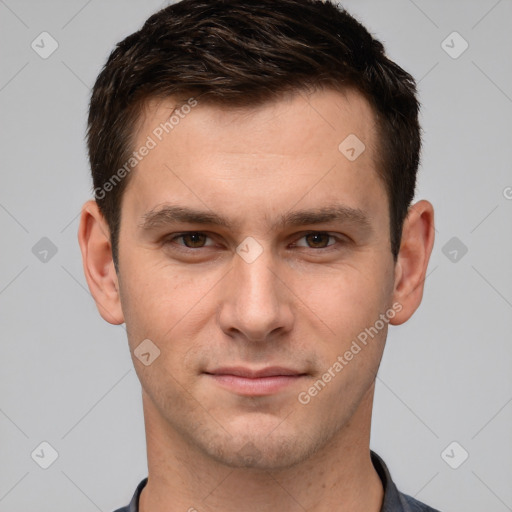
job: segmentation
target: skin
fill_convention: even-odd
[[[234,110],[200,103],[136,166],[124,193],[119,244],[119,274],[113,266],[108,226],[93,200],[83,206],[79,234],[86,280],[102,317],[111,324],[126,323],[132,359],[141,384],[147,443],[149,479],[140,499],[140,512],[204,511],[380,511],[383,488],[370,460],[369,443],[374,384],[387,336],[387,323],[308,404],[299,403],[298,394],[310,388],[350,347],[355,338],[396,304],[401,306],[389,323],[397,325],[408,320],[421,302],[426,271],[434,240],[434,207],[423,199],[411,207],[404,225],[401,249],[396,263],[391,254],[387,194],[375,170],[377,135],[370,105],[355,91],[319,90],[308,95],[300,92],[257,108]],[[304,374],[274,393],[246,396],[225,387],[205,372],[224,366],[241,366],[257,369],[281,365]],[[194,208],[225,217],[229,226],[183,222],[160,224],[147,231],[141,227],[145,215],[168,204]],[[344,219],[297,225],[276,223],[284,215],[300,210],[316,210],[333,204],[361,210],[369,221],[366,226]],[[142,146],[155,127],[166,120],[174,107],[171,100],[149,102],[139,125],[136,148]],[[355,161],[349,161],[337,148],[349,134],[356,134],[367,148]],[[160,349],[160,356],[146,367],[133,352],[147,338]],[[259,242],[262,253],[250,264],[235,251],[248,236]],[[186,231],[203,233],[208,236],[173,238]]]

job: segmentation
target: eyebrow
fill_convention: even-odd
[[[368,232],[372,232],[372,225],[369,217],[362,209],[335,204],[318,208],[299,210],[288,212],[280,216],[277,221],[272,224],[272,229],[281,228],[288,226],[293,227],[331,222],[341,222],[353,224]],[[139,228],[145,231],[153,230],[177,223],[185,223],[203,225],[211,225],[234,229],[240,226],[240,221],[232,221],[211,211],[194,209],[189,207],[165,204],[167,205],[154,208],[142,215]]]

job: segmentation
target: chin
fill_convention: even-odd
[[[207,439],[203,437],[201,441],[202,449],[210,457],[222,464],[231,468],[264,470],[268,471],[286,469],[301,463],[318,450],[320,443],[315,444],[309,435],[305,435],[298,430],[294,431],[284,430],[277,435],[275,431],[265,429],[249,432],[245,428],[245,432],[222,438],[216,437]]]

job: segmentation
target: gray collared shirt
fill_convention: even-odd
[[[372,462],[383,484],[384,494],[382,506],[380,512],[440,512],[428,506],[407,495],[400,492],[392,480],[388,469],[384,462],[375,452],[371,451],[371,456]],[[146,477],[138,485],[130,503],[128,506],[118,509],[113,512],[139,512],[139,498],[142,490],[147,482],[148,478]]]

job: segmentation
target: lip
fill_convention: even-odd
[[[276,393],[295,383],[307,374],[293,369],[275,366],[256,370],[243,367],[232,367],[220,368],[203,373],[208,377],[212,379],[220,386],[234,393],[246,396],[262,396]]]
[[[224,367],[212,370],[204,373],[215,375],[233,375],[235,376],[253,379],[265,377],[282,376],[293,376],[304,375],[304,373],[297,370],[276,366],[272,366],[256,370],[244,367]]]

